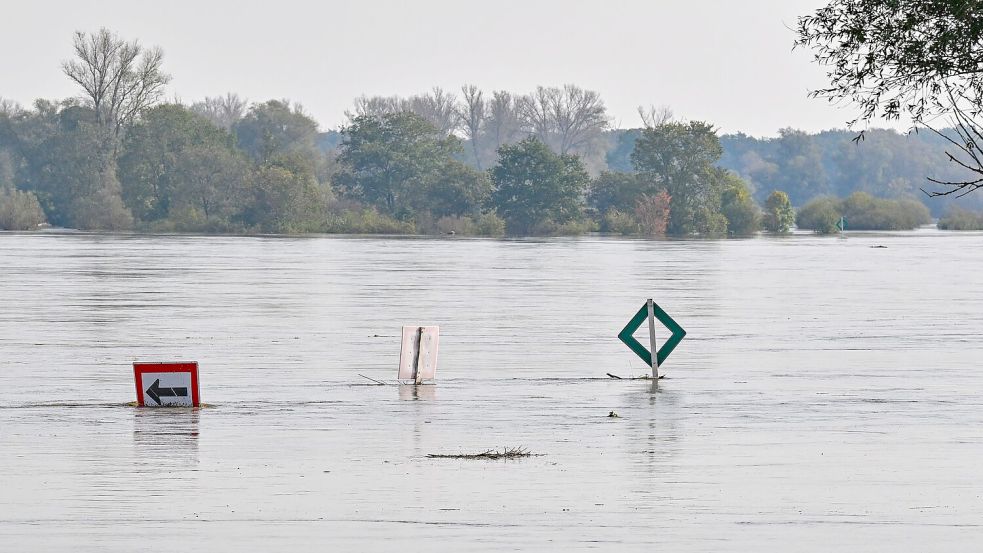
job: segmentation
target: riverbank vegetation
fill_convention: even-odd
[[[874,197],[864,192],[856,192],[845,198],[821,197],[809,201],[798,211],[796,222],[798,228],[812,230],[821,234],[835,233],[845,229],[837,226],[842,222],[843,228],[851,230],[911,230],[931,222],[931,217],[927,208],[920,202],[910,199],[893,200]]]
[[[676,120],[668,110],[640,110],[641,128],[614,129],[600,94],[572,85],[536,88],[533,92],[483,91],[469,84],[454,93],[438,89],[411,97],[359,97],[339,129],[325,131],[298,105],[282,99],[251,103],[232,93],[189,104],[163,102],[169,76],[163,70],[163,52],[102,30],[75,35],[75,56],[63,65],[64,74],[79,86],[80,96],[61,101],[38,100],[29,109],[0,100],[0,229],[30,229],[42,224],[80,229],[234,233],[351,233],[497,235],[555,235],[596,231],[645,236],[748,236],[760,231],[787,233],[794,218],[792,204],[803,205],[799,227],[823,230],[830,214],[848,217],[851,228],[905,228],[922,223],[928,212],[915,196],[938,144],[888,131],[872,131],[861,148],[845,130],[810,135],[785,128],[776,139],[758,139],[739,134],[721,136],[710,122]],[[850,196],[845,200],[830,200],[827,195]]]
[[[974,212],[963,209],[955,208],[938,220],[938,228],[942,230],[983,230],[983,212]]]

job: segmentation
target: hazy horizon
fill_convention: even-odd
[[[0,96],[28,106],[35,98],[67,98],[79,93],[61,72],[60,63],[71,56],[72,32],[107,27],[124,38],[164,49],[166,70],[173,78],[166,97],[188,103],[232,91],[251,101],[286,98],[303,105],[325,131],[345,123],[344,112],[358,95],[412,95],[438,86],[453,92],[467,82],[488,90],[531,91],[535,86],[571,83],[601,92],[615,127],[638,127],[637,106],[669,106],[678,117],[710,121],[724,133],[742,132],[756,136],[774,136],[780,128],[791,127],[812,132],[844,126],[854,113],[808,97],[808,91],[824,85],[824,74],[805,51],[792,49],[795,18],[822,6],[821,0],[766,0],[737,4],[713,0],[643,3],[616,1],[596,9],[592,3],[544,1],[530,6],[508,1],[492,9],[461,10],[453,1],[429,0],[409,6],[389,1],[310,6],[291,0],[278,4],[278,11],[260,10],[258,2],[173,2],[168,10],[151,10],[114,0],[100,4],[97,9],[59,0],[43,5],[9,5],[9,21],[23,21],[0,36],[0,48],[17,54],[0,57]],[[904,129],[902,124],[879,122],[875,126]]]

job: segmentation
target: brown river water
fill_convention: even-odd
[[[719,241],[649,241],[596,238],[528,240],[147,236],[52,233],[0,235],[0,552],[184,550],[219,551],[757,551],[979,551],[983,533],[983,233],[920,232]],[[615,335],[650,296],[689,332],[665,365],[661,383],[608,379],[648,372]],[[193,359],[200,363],[202,409],[135,409],[132,362]],[[390,383],[395,380],[402,324],[441,326],[436,386],[373,385],[365,376]],[[470,453],[516,446],[541,456],[510,460],[431,459],[428,454]]]

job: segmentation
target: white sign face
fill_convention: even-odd
[[[425,380],[433,380],[435,376],[439,339],[439,326],[403,326],[402,331],[402,337],[398,375],[398,380],[411,380],[418,384]]]
[[[192,372],[143,372],[141,376],[141,388],[143,395],[143,404],[147,406],[185,406],[190,407],[194,406],[192,391]]]

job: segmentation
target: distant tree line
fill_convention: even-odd
[[[923,202],[934,214],[939,215],[955,205],[983,210],[983,197],[972,195],[961,198],[928,198],[921,190],[933,187],[925,175],[954,180],[967,178],[968,171],[948,161],[945,154],[946,141],[933,133],[902,134],[892,130],[867,130],[862,141],[853,141],[857,134],[846,130],[834,130],[811,134],[791,129],[782,129],[776,138],[754,138],[742,134],[726,135],[721,138],[725,153],[720,165],[735,172],[749,182],[759,202],[772,190],[781,189],[788,193],[793,204],[801,206],[814,197],[830,195],[844,197],[858,191],[885,198],[911,198]]]
[[[530,93],[486,92],[467,84],[456,94],[437,88],[415,97],[357,97],[342,129],[323,133],[301,106],[282,100],[251,103],[232,93],[188,105],[162,102],[169,76],[162,69],[163,53],[103,31],[75,34],[74,57],[61,68],[80,88],[80,97],[61,101],[38,100],[28,109],[0,100],[0,229],[29,229],[43,222],[70,228],[175,232],[345,233],[572,234],[595,230],[631,235],[747,236],[761,230],[786,233],[795,220],[793,206],[819,196],[845,196],[857,189],[893,199],[911,198],[937,144],[887,131],[869,133],[867,143],[858,148],[848,133],[835,131],[813,135],[785,129],[775,140],[718,134],[710,122],[676,120],[668,110],[640,110],[641,129],[614,130],[600,95],[576,86],[540,87]]]

